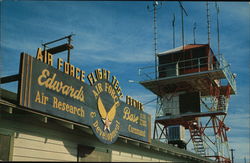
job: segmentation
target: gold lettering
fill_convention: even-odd
[[[106,73],[107,71],[107,80],[111,79],[110,78],[110,71],[107,70]]]
[[[85,101],[83,89],[83,86],[78,90],[74,88],[73,87],[68,85],[64,85],[62,81],[56,81],[56,73],[53,74],[52,78],[48,77],[50,76],[50,72],[46,69],[45,68],[42,72],[42,73],[38,78],[38,83],[39,85],[57,92],[61,92],[62,94],[67,96],[68,95],[73,98],[82,102],[84,102]],[[47,80],[42,80],[45,78]],[[46,105],[46,102],[45,103]]]
[[[95,72],[97,79],[98,80],[104,79],[103,78],[103,77],[101,69],[96,69]]]
[[[133,127],[130,125],[128,125],[128,131],[132,133],[140,136],[145,137],[146,133],[145,134],[145,130],[141,130]]]
[[[64,62],[64,73],[69,74],[69,70],[70,72],[69,67],[69,63],[68,62]]]
[[[46,96],[44,96],[43,92],[42,95],[43,100],[41,101],[43,101],[42,104],[46,105],[48,100],[48,97]]]
[[[80,69],[76,67],[75,70],[75,78],[79,80],[80,80],[80,75],[79,74],[81,70]]]
[[[60,101],[59,100],[58,105],[59,110],[63,109],[62,108],[62,102]]]
[[[94,127],[97,127],[98,125],[98,120],[96,120],[93,124]]]
[[[55,97],[53,97],[53,108],[57,108],[58,107],[57,102],[58,104],[58,99]]]
[[[115,85],[116,80],[117,80],[115,76],[112,76],[112,85]]]
[[[48,101],[48,97],[44,95],[43,91],[40,95],[40,93],[38,90],[35,98],[35,102],[45,105],[46,105],[47,101]]]
[[[46,63],[47,63],[47,51],[42,51],[43,58],[43,62]]]
[[[84,111],[84,109],[82,107],[78,108],[76,106],[70,105],[61,101],[60,101],[55,97],[53,97],[53,108],[56,108],[60,110],[68,112],[72,114],[77,115],[81,117],[84,117],[85,116]]]
[[[43,62],[43,57],[41,48],[38,48],[37,51],[36,59],[37,59]]]
[[[53,64],[53,55],[51,54],[46,51],[42,51],[41,48],[38,48],[37,52],[36,59],[41,61],[47,64],[52,66]]]
[[[57,63],[57,69],[60,70],[63,64],[62,65],[63,60],[60,58],[58,58]]]
[[[52,54],[47,52],[48,58],[48,62],[47,60],[48,65],[53,66],[53,55]]]
[[[137,116],[134,114],[130,113],[130,109],[127,107],[125,107],[123,113],[124,113],[123,118],[124,119],[132,122],[137,124],[139,119],[139,116]]]
[[[75,77],[75,67],[74,66],[70,64],[70,74],[69,75],[73,77]]]
[[[82,82],[85,82],[84,77],[85,79],[85,71],[82,70],[81,73],[81,77],[80,78]]]
[[[96,99],[98,98],[98,93],[94,90],[92,91]]]
[[[70,106],[70,111],[69,111],[72,115],[73,113],[74,109],[73,111],[74,108],[71,104]]]
[[[93,75],[91,72],[87,77],[91,86],[93,86],[94,82]]]
[[[40,103],[41,103],[40,100],[40,94],[38,90],[37,92],[37,96],[36,94],[35,102]]]
[[[108,80],[107,75],[107,70],[103,69],[102,70],[102,78]]]

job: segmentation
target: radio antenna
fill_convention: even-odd
[[[215,2],[215,6],[217,15],[217,36],[218,50],[218,54],[220,57],[220,43],[219,30],[219,15],[218,17],[219,13],[219,5],[218,7],[217,2]]]
[[[208,43],[210,46],[210,17],[209,8],[209,4],[207,0],[206,4],[207,12],[207,22],[208,36]]]
[[[194,44],[196,44],[195,35],[196,26],[196,22],[194,22],[193,27],[193,34]]]
[[[175,48],[175,14],[173,14],[172,26],[173,28],[173,48]]]
[[[184,49],[184,41],[185,43],[184,38],[184,22],[183,11],[187,17],[188,15],[185,9],[180,1],[178,1],[181,9],[182,25],[182,39],[183,51]]]
[[[155,77],[157,80],[157,18],[156,20],[157,13],[157,9],[159,9],[158,5],[158,1],[154,1],[153,5],[153,9],[151,10],[149,6],[147,6],[148,11],[151,12],[153,11],[154,13],[154,20],[153,18],[154,26],[154,47],[155,63]],[[160,6],[162,6],[162,3],[160,3]]]

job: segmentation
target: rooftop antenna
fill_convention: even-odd
[[[154,1],[153,5],[153,9],[149,9],[151,8],[148,6],[147,7],[148,11],[151,12],[153,11],[154,13],[154,47],[155,63],[155,77],[157,80],[157,18],[156,20],[157,13],[157,9],[159,9],[158,4],[159,6],[158,1]],[[162,2],[161,1],[160,6],[162,6]]]
[[[208,34],[208,43],[210,46],[210,17],[209,8],[209,4],[207,0],[206,4],[207,12],[207,20]]]
[[[185,9],[180,1],[178,1],[181,9],[182,23],[182,39],[183,51],[184,49],[184,22],[183,11],[187,17],[188,15]]]
[[[193,27],[193,34],[194,44],[196,44],[195,35],[196,26],[196,22],[194,22]]]
[[[173,48],[175,48],[175,14],[173,14],[172,26],[173,28]]]
[[[217,36],[218,50],[218,54],[220,57],[220,43],[219,30],[219,15],[218,17],[219,13],[219,5],[218,7],[217,2],[215,2],[215,6],[217,15]]]

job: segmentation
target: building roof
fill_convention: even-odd
[[[39,120],[39,124],[42,118],[43,121],[45,119],[40,117],[46,117],[50,119],[52,119],[58,122],[57,124],[64,123],[64,127],[66,123],[69,124],[76,126],[82,130],[85,134],[92,134],[91,128],[87,126],[82,125],[71,122],[60,118],[56,118],[52,116],[41,113],[39,113],[23,107],[17,104],[16,100],[17,98],[17,94],[13,92],[3,89],[0,88],[0,115],[2,110],[6,112],[6,110],[9,114],[13,114],[18,116],[21,118],[25,118],[25,116],[19,116],[27,114],[30,118],[29,121],[32,121]],[[155,151],[165,153],[171,154],[174,157],[180,157],[191,161],[198,162],[210,163],[214,163],[216,162],[208,158],[201,156],[198,154],[173,146],[174,145],[164,143],[157,140],[152,139],[151,143],[147,143],[131,139],[126,137],[120,136],[118,141],[124,142],[128,144],[134,145],[139,148],[143,149],[144,148]],[[17,120],[19,123],[19,120],[14,118],[13,119],[13,120]],[[14,113],[11,109],[15,109]],[[35,114],[37,116],[31,116]],[[48,123],[46,122],[44,121],[44,123]],[[70,128],[73,129],[74,127]]]
[[[181,46],[179,47],[165,51],[166,52],[162,52],[157,54],[158,56],[170,54],[179,52],[183,51],[183,46]],[[208,44],[187,44],[189,45],[184,45],[184,50],[188,50],[192,49],[197,48],[208,46]]]

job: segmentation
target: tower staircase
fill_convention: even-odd
[[[196,153],[201,155],[204,156],[206,155],[205,150],[204,144],[201,132],[201,129],[198,124],[198,121],[194,121],[193,120],[192,125],[189,126],[190,136],[192,140],[194,148],[194,149]]]

